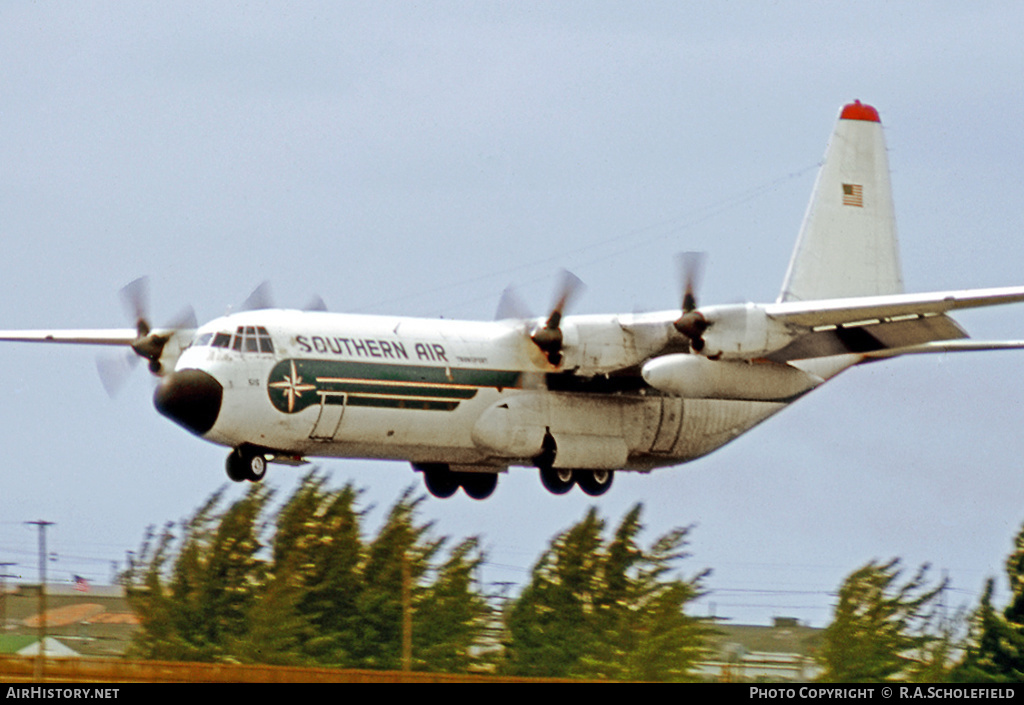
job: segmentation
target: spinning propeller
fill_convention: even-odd
[[[673,323],[676,330],[688,339],[693,352],[701,353],[705,346],[703,335],[710,325],[703,314],[697,309],[696,290],[699,286],[699,281],[703,271],[705,256],[704,252],[687,252],[681,254],[678,258],[684,285],[684,294],[682,304],[682,315]]]
[[[254,311],[272,309],[277,307],[274,301],[269,280],[259,284],[239,307],[238,311]],[[314,293],[302,310],[326,312],[328,308],[322,297]]]
[[[120,295],[129,315],[135,320],[136,338],[129,344],[134,354],[112,357],[102,356],[97,359],[97,367],[103,384],[109,395],[114,396],[120,389],[135,366],[139,357],[148,360],[148,366],[151,372],[158,375],[163,371],[161,361],[166,345],[180,330],[194,330],[197,326],[195,314],[191,307],[186,307],[167,328],[156,331],[152,330],[148,317],[149,286],[148,277],[142,277],[131,282],[120,291]]]
[[[564,340],[561,324],[565,309],[573,298],[585,288],[585,284],[577,277],[566,270],[562,270],[558,295],[550,313],[544,323],[533,328],[529,335],[530,340],[537,346],[552,366],[557,366],[561,363]],[[497,311],[496,320],[517,319],[523,321],[532,317],[510,287],[503,292]]]
[[[530,336],[535,345],[544,353],[551,365],[557,366],[561,363],[564,340],[560,326],[564,311],[571,298],[583,289],[585,285],[579,278],[566,270],[562,270],[559,295],[544,325],[535,329]]]

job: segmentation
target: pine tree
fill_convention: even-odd
[[[398,669],[402,666],[403,623],[406,608],[416,611],[423,593],[422,581],[429,569],[429,564],[445,539],[427,539],[431,524],[416,524],[416,512],[424,497],[414,497],[410,486],[392,507],[383,527],[367,548],[362,574],[367,588],[358,596],[357,605],[361,618],[359,622],[359,651],[353,655],[358,665],[371,668]],[[403,589],[410,593],[409,605],[404,605]]]
[[[604,522],[597,515],[596,508],[591,508],[581,521],[556,538],[534,567],[530,582],[511,607],[507,621],[510,638],[509,663],[513,674],[547,677],[562,677],[570,675],[583,656],[594,651],[591,614],[597,583],[597,559]]]
[[[535,567],[529,584],[509,610],[507,621],[509,636],[509,669],[515,674],[631,680],[686,680],[697,659],[703,654],[708,631],[702,623],[685,613],[686,606],[700,595],[700,584],[706,572],[688,580],[670,576],[684,556],[689,528],[677,529],[655,540],[649,549],[643,549],[636,540],[641,530],[642,505],[637,504],[626,514],[607,544],[602,537],[604,523],[592,507],[583,520],[556,538]]]
[[[138,560],[123,577],[142,627],[134,637],[133,654],[159,659],[396,668],[402,667],[404,625],[411,620],[413,669],[467,670],[474,662],[471,646],[485,628],[486,605],[472,578],[484,558],[476,537],[457,543],[438,566],[436,562],[448,538],[431,536],[432,525],[417,518],[424,498],[407,489],[393,505],[377,535],[367,541],[362,534],[363,512],[357,507],[360,494],[350,483],[338,490],[329,489],[324,478],[315,472],[308,474],[270,521],[265,518],[271,495],[264,485],[252,484],[246,495],[222,509],[224,490],[215,493],[185,522],[165,526],[162,532],[148,530]],[[273,530],[268,547],[263,544],[269,529]]]
[[[484,629],[490,610],[483,597],[474,587],[474,574],[484,560],[478,537],[471,537],[453,547],[444,563],[436,572],[435,578],[426,588],[418,604],[413,626],[413,638],[417,669],[444,672],[466,672],[477,660],[471,652],[473,645]]]
[[[167,523],[158,538],[153,527],[148,528],[141,548],[122,579],[126,586],[127,598],[139,620],[141,629],[134,634],[128,649],[128,655],[152,658],[178,658],[166,648],[175,638],[174,629],[172,625],[172,606],[163,584],[163,574],[171,552],[171,546],[174,540],[173,523]],[[163,650],[167,655],[159,656]]]
[[[147,658],[208,661],[222,658],[228,650],[228,642],[242,636],[248,628],[249,613],[255,604],[262,579],[262,562],[255,556],[260,548],[258,521],[270,494],[264,486],[254,484],[248,493],[217,517],[215,512],[224,490],[213,494],[184,525],[184,533],[169,576],[163,574],[175,540],[172,525],[166,527],[154,550],[145,547],[140,554],[141,563],[129,577],[129,597],[140,617],[142,629],[134,640],[133,651]]]
[[[667,578],[675,563],[689,555],[684,551],[690,527],[674,530],[656,540],[650,548],[642,554],[634,580],[634,599],[629,602],[631,608],[625,611],[629,637],[625,659],[613,661],[612,666],[618,666],[618,671],[611,670],[610,674],[624,680],[644,681],[663,680],[677,681],[690,680],[693,667],[707,652],[705,642],[713,631],[707,624],[686,614],[685,606],[702,595],[700,583],[709,573],[708,570],[689,580]]]
[[[1015,538],[1014,550],[1007,559],[1005,566],[1011,594],[1010,602],[1000,615],[992,605],[992,598],[995,588],[993,579],[988,580],[978,609],[975,613],[971,637],[964,658],[952,674],[953,680],[964,682],[1024,682],[1024,526]]]
[[[325,488],[325,479],[315,473],[309,473],[277,515],[273,549],[272,571],[276,579],[286,579],[298,593],[294,606],[297,615],[308,627],[308,632],[302,639],[302,651],[310,660],[323,665],[352,665],[360,636],[356,627],[361,618],[357,601],[365,586],[361,572],[364,549],[361,533],[361,514],[355,507],[360,493],[349,483],[336,492]]]
[[[938,637],[931,627],[936,613],[931,610],[948,583],[944,580],[934,587],[927,587],[927,565],[921,567],[914,577],[900,586],[902,572],[899,559],[893,559],[883,565],[872,561],[850,574],[841,586],[833,620],[825,630],[819,658],[825,670],[820,679],[829,682],[876,682],[899,678],[908,679],[920,668],[923,654]]]

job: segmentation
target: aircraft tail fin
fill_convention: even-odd
[[[844,107],[827,149],[778,300],[784,302],[903,293],[903,287],[886,148],[879,115],[873,107],[856,101]]]

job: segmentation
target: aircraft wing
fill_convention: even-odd
[[[832,326],[851,327],[873,323],[883,323],[936,314],[943,314],[953,310],[998,305],[1024,301],[1024,287],[1007,287],[1003,288],[975,289],[937,292],[830,299],[814,301],[792,301],[765,305],[765,311],[769,317],[787,324],[813,328]]]
[[[130,328],[122,329],[74,329],[52,330],[0,330],[0,341],[53,343],[74,344],[105,345],[131,345],[139,336],[137,330]]]
[[[954,352],[984,351],[1024,349],[1024,341],[986,341],[964,340],[954,340],[950,341],[936,341],[901,347],[880,350],[864,353],[865,357],[872,359],[881,359],[911,354],[945,353]]]
[[[1024,287],[961,290],[915,294],[904,294],[775,303],[764,307],[766,316],[790,329],[803,330],[788,345],[765,356],[769,360],[781,362],[851,353],[863,355],[865,359],[884,359],[902,355],[1024,348],[1024,341],[972,341],[959,325],[946,315],[950,311],[1020,302],[1024,301]]]

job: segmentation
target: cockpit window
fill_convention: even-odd
[[[250,326],[245,328],[245,343],[244,348],[245,352],[259,352],[258,340],[256,336],[255,328]]]
[[[193,344],[195,346],[205,346],[209,344],[213,336],[213,333],[205,333],[196,339]]]
[[[214,338],[212,344],[213,347],[224,348],[230,347],[231,337],[230,333],[218,332]]]
[[[274,351],[272,341],[266,329],[261,327],[257,327],[257,331],[259,343],[260,352],[265,353],[273,353]]]
[[[233,341],[232,348],[237,351],[267,353],[273,353],[274,351],[272,340],[267,330],[261,326],[239,326],[236,331]]]

